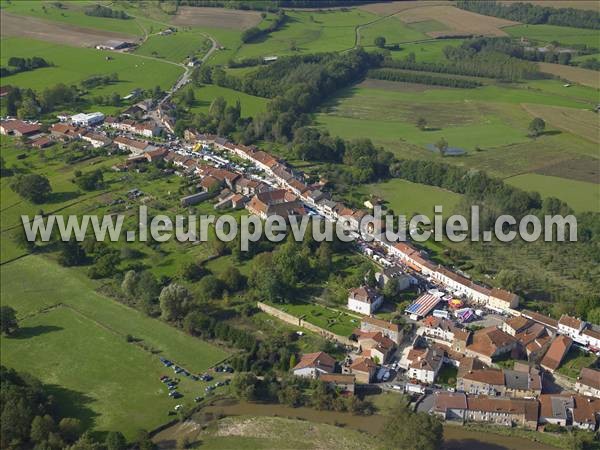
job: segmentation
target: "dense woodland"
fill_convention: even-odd
[[[470,89],[482,86],[483,84],[478,81],[461,78],[456,78],[440,76],[418,73],[402,71],[394,69],[373,69],[368,72],[367,76],[371,78],[383,80],[402,82],[418,83],[422,84],[460,88]]]
[[[554,8],[519,2],[508,4],[503,4],[495,1],[467,0],[461,0],[457,2],[456,6],[463,9],[485,15],[503,18],[529,24],[546,24],[581,28],[600,29],[600,14],[592,10],[583,10],[572,8]]]
[[[114,10],[110,7],[104,6],[97,4],[92,5],[88,6],[84,9],[84,13],[89,16],[102,17],[109,18],[126,20],[132,18],[127,13],[121,10]]]

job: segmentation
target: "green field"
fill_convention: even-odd
[[[385,38],[387,45],[429,39],[429,38],[424,32],[413,25],[409,26],[396,17],[392,16],[360,27],[360,42],[362,46],[367,47],[374,46],[374,42],[375,38],[381,36]]]
[[[355,41],[355,27],[359,25],[370,21],[377,17],[365,11],[355,9],[347,11],[288,11],[289,21],[279,30],[271,34],[262,41],[255,43],[250,43],[242,45],[233,56],[236,60],[250,57],[275,55],[279,56],[297,53],[307,53],[337,51],[353,48]]]
[[[140,47],[135,50],[136,54],[151,56],[176,62],[182,62],[187,58],[192,56],[201,57],[210,49],[211,43],[204,32],[196,31],[179,30],[169,35],[163,35],[155,34],[149,37]]]
[[[223,97],[229,105],[235,105],[235,102],[239,100],[241,104],[243,117],[251,117],[260,112],[265,111],[268,100],[264,98],[254,96],[227,88],[214,85],[202,85],[204,86],[194,88],[196,103],[190,110],[195,113],[203,112],[207,113],[213,100],[218,97]]]
[[[556,177],[532,173],[529,173],[505,179],[507,183],[525,190],[534,191],[538,192],[544,197],[556,197],[566,202],[572,207],[575,212],[580,212],[589,211],[600,212],[600,185],[596,184]]]
[[[165,370],[157,359],[160,354],[195,372],[202,372],[227,356],[226,352],[175,329],[168,325],[98,294],[94,291],[97,285],[77,270],[63,268],[41,256],[29,256],[2,266],[2,304],[14,306],[21,318],[21,330],[15,337],[2,339],[2,364],[31,373],[50,385],[66,415],[73,414],[82,418],[97,431],[120,430],[132,437],[138,428],[150,429],[166,421],[166,413],[176,403],[167,397],[165,388],[157,379]],[[185,380],[181,389],[185,396],[180,402],[193,404],[192,394],[199,395],[203,385]],[[137,344],[125,342],[127,333],[139,340]]]
[[[332,310],[323,306],[318,304],[300,303],[288,303],[284,305],[270,305],[296,317],[302,318],[311,323],[341,336],[348,337],[359,325],[359,320],[344,312]]]
[[[445,216],[451,214],[456,208],[462,197],[461,195],[435,187],[414,183],[400,179],[392,179],[385,182],[367,185],[365,187],[368,193],[381,197],[386,201],[386,206],[392,209],[396,215],[401,214],[411,215],[415,213],[425,214],[431,217],[433,214],[435,205],[442,205]]]
[[[103,95],[116,92],[122,95],[126,95],[135,88],[150,89],[158,85],[165,90],[171,87],[182,73],[183,68],[171,63],[130,54],[110,53],[93,49],[72,47],[46,42],[28,39],[11,37],[2,39],[0,65],[6,66],[8,59],[13,56],[23,57],[42,56],[55,66],[21,73],[2,78],[1,85],[11,85],[38,90],[60,83],[75,84],[93,75],[106,75],[117,72],[120,81],[110,85],[95,88],[91,91],[92,95]],[[111,59],[107,60],[106,56],[110,55]]]
[[[595,30],[561,26],[541,24],[539,25],[519,25],[502,28],[506,32],[511,36],[517,38],[524,37],[534,40],[546,43],[557,41],[562,45],[584,44],[590,47],[599,48],[600,44],[597,31]]]
[[[92,16],[88,16],[83,12],[86,6],[98,3],[93,1],[61,2],[62,7],[60,8],[54,5],[60,2],[44,1],[35,1],[25,0],[8,2],[4,0],[1,3],[3,10],[14,14],[30,16],[50,21],[54,21],[76,26],[103,30],[138,36],[144,35],[143,30],[133,18],[125,20]]]

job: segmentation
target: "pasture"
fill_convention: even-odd
[[[201,57],[211,48],[211,43],[204,32],[194,30],[192,31],[181,29],[174,33],[168,35],[152,34],[140,47],[135,50],[135,54],[150,56],[176,62],[181,62],[190,57]]]
[[[374,46],[374,39],[379,36],[383,36],[386,40],[386,45],[430,39],[416,24],[408,25],[399,20],[396,16],[391,16],[365,25],[360,26],[359,30],[360,36],[360,45],[367,47]]]
[[[557,41],[563,45],[584,44],[591,47],[599,47],[597,30],[542,24],[536,25],[523,24],[509,27],[502,29],[512,37],[517,38],[523,37],[543,43],[549,43],[553,41]]]
[[[86,426],[96,431],[119,430],[131,438],[139,428],[150,429],[165,422],[166,412],[176,404],[166,394],[166,388],[157,378],[166,372],[158,360],[159,354],[170,358],[192,371],[201,372],[226,357],[227,353],[205,342],[187,335],[166,324],[120,304],[95,292],[98,285],[77,270],[63,268],[41,256],[28,256],[2,266],[2,304],[14,306],[21,320],[21,329],[15,337],[2,339],[2,364],[29,372],[50,386],[64,414],[80,417]],[[200,393],[200,382],[183,380],[181,390],[185,395],[183,402],[191,404],[195,395]],[[134,336],[136,342],[126,342],[126,334]]]
[[[596,143],[600,143],[600,131],[598,128],[598,115],[592,111],[579,109],[552,106],[523,104],[523,108],[534,117],[541,117],[545,122],[553,127],[564,130]]]
[[[543,197],[555,197],[567,202],[572,209],[576,212],[583,212],[587,211],[600,212],[600,184],[574,180],[570,179],[544,175],[536,173],[529,173],[505,179],[505,181],[509,184],[527,191],[538,191]]]
[[[227,101],[228,105],[235,105],[236,101],[240,101],[242,110],[241,112],[243,117],[250,117],[254,116],[258,113],[266,110],[268,99],[251,95],[231,89],[211,84],[194,88],[196,102],[191,109],[192,112],[197,113],[203,112],[208,113],[211,104],[214,99],[218,97],[222,97]]]
[[[12,37],[1,39],[1,63],[4,67],[11,56],[23,57],[42,56],[54,66],[21,73],[2,78],[1,85],[11,85],[38,90],[60,83],[69,84],[76,84],[93,75],[108,75],[112,73],[118,73],[119,81],[110,85],[100,86],[91,90],[91,95],[105,95],[114,92],[124,96],[136,88],[151,89],[158,85],[165,90],[171,87],[184,70],[173,63],[130,54],[102,51],[93,49],[72,47],[61,45],[55,43],[23,38]]]
[[[434,210],[434,206],[439,205],[443,206],[443,215],[446,217],[453,213],[461,200],[462,196],[456,193],[432,186],[415,183],[400,179],[391,179],[384,182],[371,184],[364,186],[367,193],[384,199],[387,207],[392,209],[396,215],[403,214],[411,217],[414,213],[423,214],[433,217]]]

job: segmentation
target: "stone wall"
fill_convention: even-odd
[[[282,311],[274,307],[261,302],[257,302],[257,307],[264,312],[281,320],[289,324],[307,329],[329,340],[333,340],[344,345],[349,346],[358,347],[358,343],[350,340],[348,337],[338,335],[297,317]]]

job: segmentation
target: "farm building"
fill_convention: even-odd
[[[71,121],[73,124],[86,127],[96,125],[103,122],[104,118],[104,114],[100,112],[95,112],[91,113],[82,113],[71,116]]]
[[[133,47],[135,44],[126,41],[114,40],[109,40],[101,44],[97,44],[95,48],[101,50],[122,50]]]
[[[7,120],[0,122],[0,134],[4,135],[25,136],[30,136],[36,134],[40,132],[40,126],[37,124],[33,124],[25,122],[20,120],[15,119],[13,120]]]

